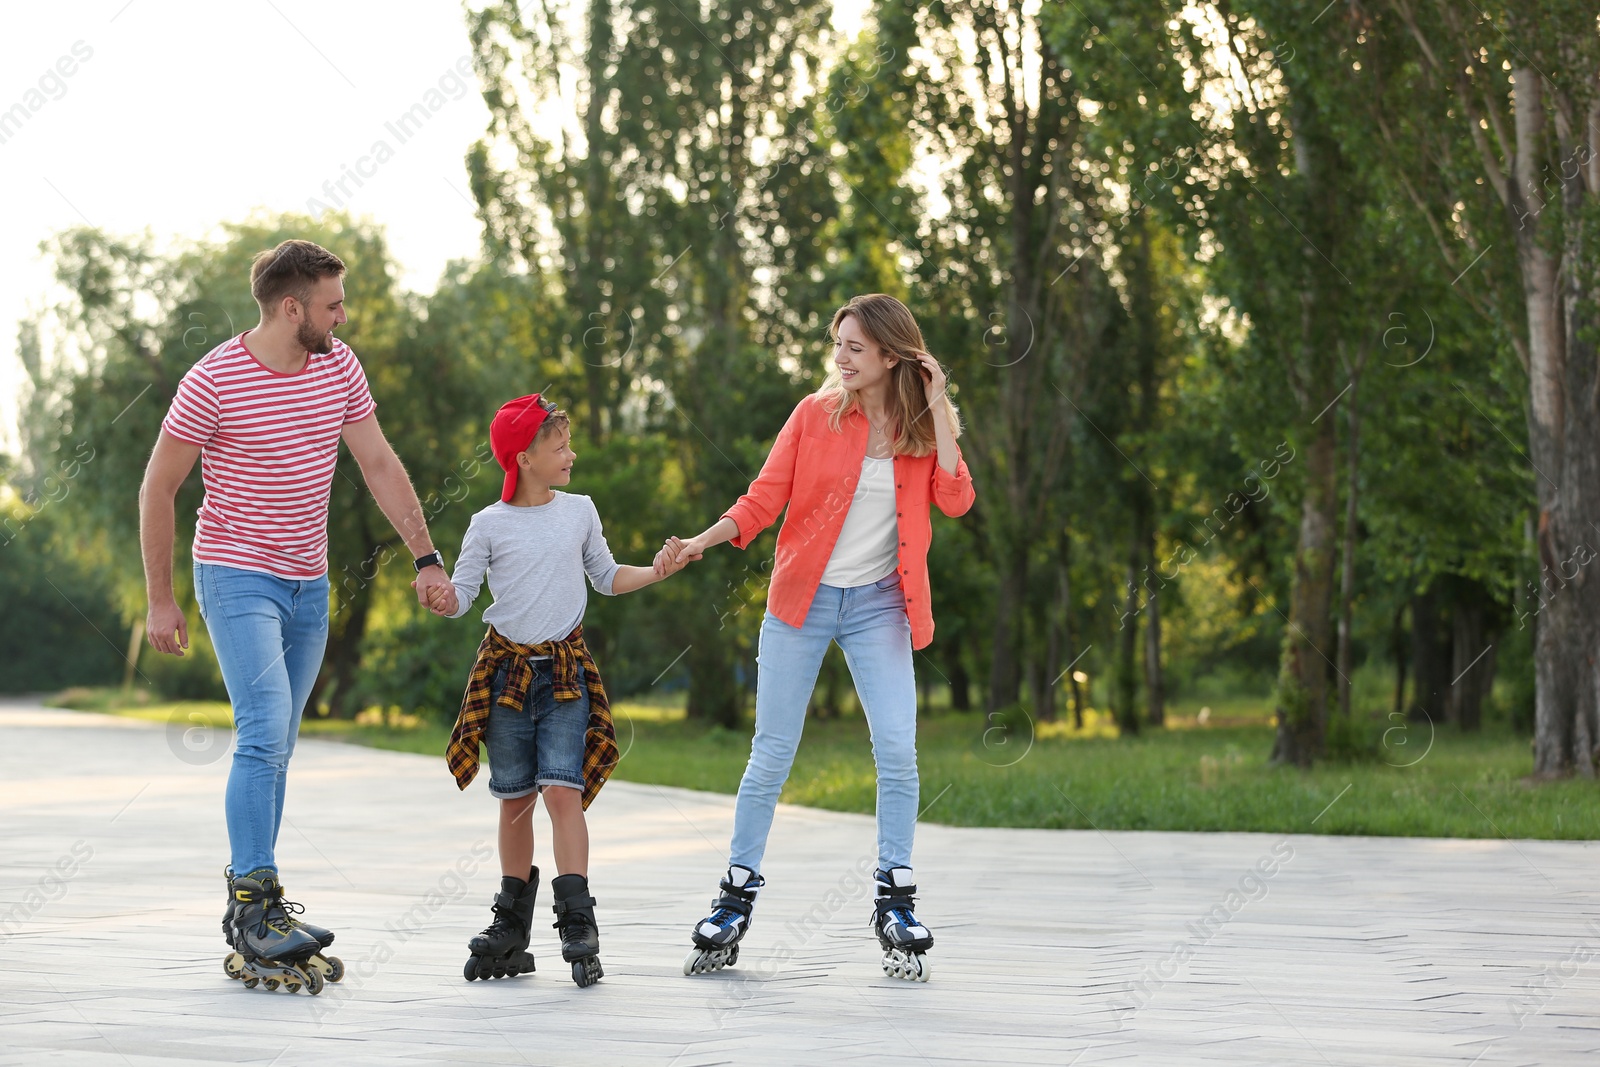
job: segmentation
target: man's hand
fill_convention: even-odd
[[[146,634],[149,644],[159,652],[182,657],[189,643],[185,616],[174,600],[161,604],[152,604],[147,613]]]
[[[430,565],[419,572],[417,578],[412,584],[417,594],[419,603],[438,615],[453,615],[458,606],[455,589],[442,568],[436,565]]]

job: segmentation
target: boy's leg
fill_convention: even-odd
[[[235,728],[235,747],[225,795],[225,812],[233,869],[240,877],[264,868],[276,870],[273,847],[276,834],[280,782],[291,748],[292,691],[285,656],[283,631],[291,583],[269,575],[203,563],[195,565],[195,590],[232,705]]]
[[[303,713],[323,661],[329,628],[329,580],[325,578],[291,584],[296,587],[290,599],[290,613],[283,626],[284,660],[290,687],[291,717],[286,730],[287,750],[284,767],[279,773],[275,797],[274,845],[281,825],[286,788],[287,764],[294,750]]]
[[[526,795],[501,801],[498,842],[502,873],[506,877],[526,879],[532,865],[534,850],[534,836],[532,828],[532,816],[538,796],[535,791]]]
[[[589,840],[584,812],[582,806],[582,789],[563,785],[548,785],[543,788],[544,803],[551,822],[553,851],[558,874],[574,874],[586,876],[589,854]]]
[[[759,871],[778,798],[789,773],[801,736],[805,715],[824,654],[834,634],[843,591],[825,585],[819,586],[803,626],[796,628],[766,612],[759,635],[755,730],[749,759],[738,790],[729,864]]]
[[[916,697],[910,629],[898,576],[893,574],[879,583],[850,590],[839,639],[869,725],[877,774],[877,816],[880,868],[911,867],[911,855],[920,796],[916,749]]]
[[[577,670],[578,699],[566,701],[556,701],[550,663],[540,660],[535,667],[535,678],[528,695],[536,732],[537,781],[552,826],[552,846],[558,875],[587,875],[589,841],[582,803],[585,753],[590,707],[585,672],[580,663]]]
[[[535,737],[532,685],[525,706],[517,710],[502,707],[498,700],[504,687],[507,667],[503,664],[492,681],[490,690],[491,708],[484,739],[489,762],[491,795],[501,800],[499,828],[499,847],[503,877],[526,879],[531,866],[534,848],[532,816],[537,800]]]

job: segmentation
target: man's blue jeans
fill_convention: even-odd
[[[821,663],[830,642],[837,641],[844,654],[869,725],[877,774],[877,819],[880,867],[909,867],[920,795],[916,753],[916,696],[909,620],[898,573],[873,584],[845,589],[820,584],[803,626],[796,628],[766,613],[761,627],[758,660],[756,727],[751,754],[737,797],[729,862],[759,871],[779,794],[792,765]]]
[[[236,744],[224,802],[233,870],[242,876],[265,867],[276,871],[274,851],[284,805],[287,767],[295,745],[302,713],[321,665],[328,634],[330,585],[326,576],[312,581],[291,581],[268,574],[213,564],[195,563],[195,590],[233,708]]]

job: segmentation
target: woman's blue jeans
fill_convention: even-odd
[[[235,744],[224,802],[233,870],[242,876],[265,867],[276,871],[275,846],[283,813],[287,766],[294,749],[302,714],[323,659],[329,624],[329,583],[326,576],[312,581],[297,581],[221,565],[196,563],[195,590],[233,708]]]
[[[821,663],[830,642],[836,641],[843,651],[869,726],[877,775],[877,818],[880,868],[909,867],[920,795],[916,753],[916,697],[910,628],[898,573],[873,584],[845,589],[820,584],[803,626],[796,628],[766,612],[759,636],[756,725],[750,758],[738,790],[730,862],[759,871],[779,794],[792,765]]]

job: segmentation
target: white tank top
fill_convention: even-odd
[[[874,583],[894,571],[898,561],[894,464],[892,458],[864,457],[861,474],[839,536],[821,579],[823,585],[846,588]]]

